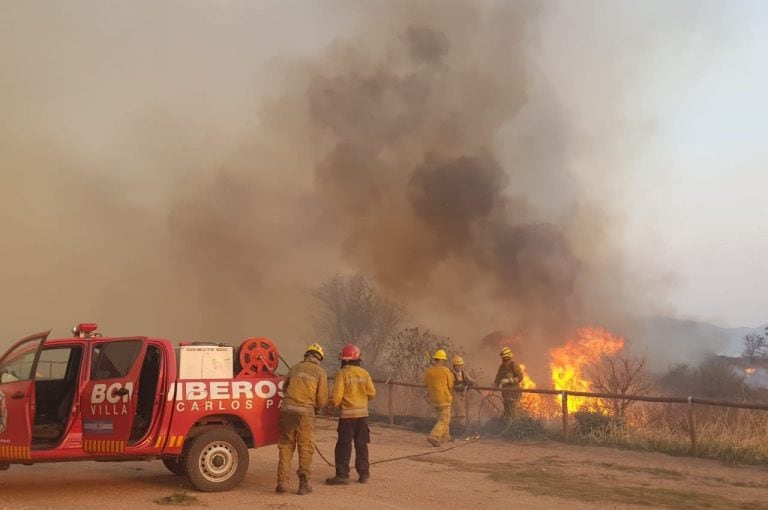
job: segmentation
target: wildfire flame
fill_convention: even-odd
[[[602,356],[614,355],[624,348],[624,339],[598,327],[581,327],[561,346],[549,350],[549,365],[554,389],[582,392],[592,392],[592,386],[587,373],[588,368],[600,360]],[[542,418],[553,418],[561,414],[562,398],[523,392],[519,405],[530,414]],[[572,413],[584,409],[595,411],[603,411],[600,402],[583,397],[568,396],[568,412]],[[494,335],[490,342],[500,347],[507,346],[521,341],[520,335],[513,337]],[[528,374],[524,364],[519,364],[524,376],[520,386],[525,389],[536,389],[537,385]]]
[[[574,336],[569,339],[565,345],[550,350],[550,367],[554,389],[587,392],[591,391],[591,384],[584,372],[587,367],[599,361],[602,356],[617,354],[624,347],[624,339],[619,336],[615,336],[601,328],[584,327],[577,330]],[[583,397],[568,396],[568,412],[574,412],[589,406],[588,399]],[[600,404],[594,403],[592,407]]]
[[[520,400],[520,406],[532,414],[540,414],[541,408],[541,395],[532,393],[523,393]],[[525,365],[521,363],[520,367],[524,375],[523,379],[520,384],[520,387],[526,389],[534,389],[537,387],[534,381],[530,377],[527,372]]]

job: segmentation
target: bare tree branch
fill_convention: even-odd
[[[647,361],[645,357],[627,357],[620,354],[615,356],[605,356],[588,370],[588,374],[592,382],[592,389],[599,392],[623,395],[641,395],[647,393],[652,387],[651,379],[647,370]],[[617,418],[623,418],[627,410],[635,401],[619,399],[611,399],[608,404],[613,416]]]
[[[752,333],[746,335],[743,339],[743,346],[744,346],[742,355],[746,358],[748,358],[750,362],[753,362],[755,357],[762,357],[768,354],[768,342],[764,336]]]
[[[315,290],[314,295],[318,308],[314,319],[315,333],[320,340],[337,349],[348,343],[354,343],[361,348],[367,367],[374,373],[382,368],[383,359],[382,354],[386,351],[388,342],[401,327],[407,315],[403,305],[387,298],[370,285],[364,276],[358,275],[347,277],[336,275],[327,280]]]

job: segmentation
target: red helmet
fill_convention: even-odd
[[[352,344],[348,344],[344,346],[339,356],[339,360],[349,361],[353,361],[360,360],[361,355],[361,351],[356,345]]]

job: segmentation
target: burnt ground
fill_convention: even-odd
[[[0,473],[0,509],[44,509],[167,508],[174,505],[195,508],[349,509],[504,508],[528,509],[565,508],[572,510],[594,508],[636,509],[643,508],[698,509],[703,508],[768,510],[768,467],[730,466],[714,461],[605,448],[574,446],[551,441],[511,443],[495,439],[483,439],[477,442],[458,441],[452,450],[421,457],[375,464],[370,483],[338,487],[325,486],[322,481],[334,471],[316,454],[313,475],[313,495],[274,494],[277,452],[274,446],[252,451],[250,472],[239,487],[227,493],[196,493],[182,479],[169,474],[160,462],[97,463],[93,462],[16,466]],[[371,457],[373,461],[433,451],[422,434],[376,425],[372,427]],[[336,424],[320,419],[317,446],[332,461]],[[161,506],[164,497],[169,506]]]

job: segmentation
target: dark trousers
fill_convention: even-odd
[[[367,416],[360,418],[340,418],[337,429],[338,437],[335,449],[335,457],[336,475],[344,478],[349,477],[350,469],[350,462],[352,450],[352,445],[354,442],[355,454],[355,469],[359,475],[369,475],[369,468],[368,445],[370,441],[370,435]]]

